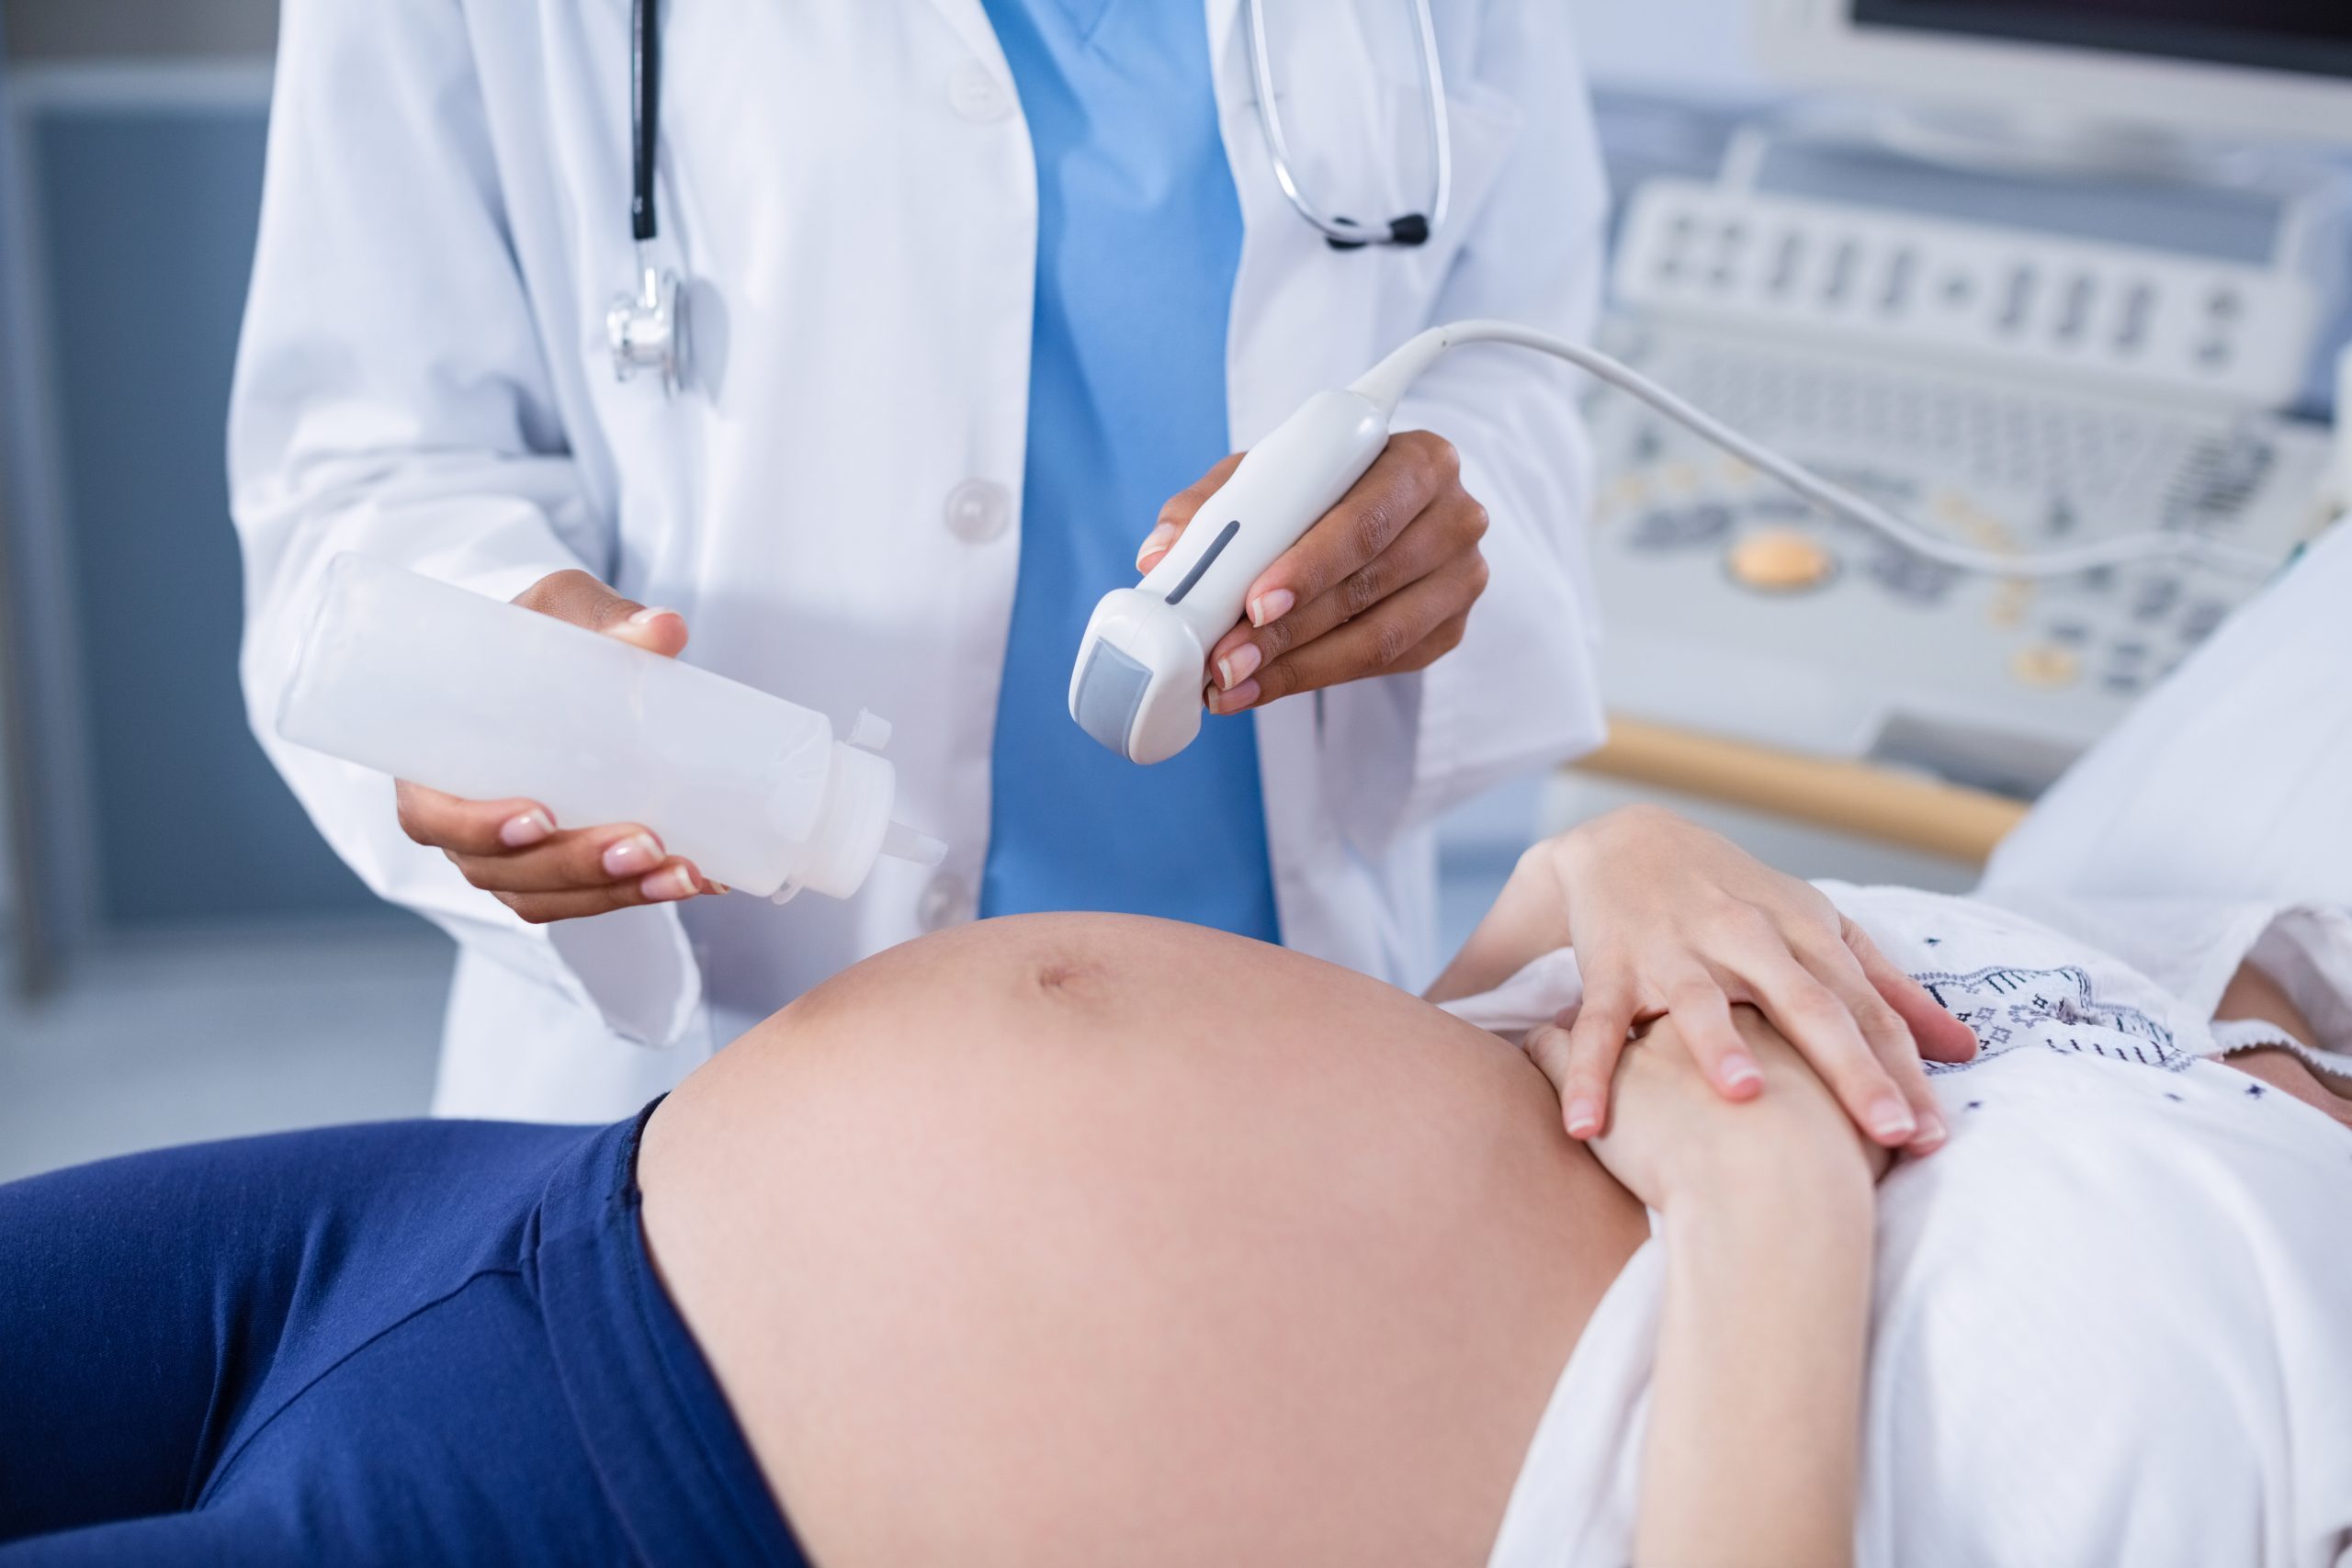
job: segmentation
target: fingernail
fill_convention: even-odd
[[[1912,1112],[1903,1100],[1892,1094],[1876,1100],[1871,1110],[1869,1124],[1874,1135],[1883,1142],[1892,1144],[1907,1141],[1916,1134],[1917,1123]]]
[[[1253,626],[1262,626],[1288,613],[1295,604],[1295,595],[1289,590],[1275,590],[1250,600],[1249,606],[1249,616]]]
[[[534,807],[507,820],[501,828],[499,836],[502,843],[511,848],[522,848],[542,841],[554,832],[554,825],[550,817],[541,808]]]
[[[695,875],[688,866],[682,863],[667,867],[645,878],[640,886],[647,900],[654,902],[674,901],[690,897],[697,891]]]
[[[663,857],[660,847],[649,834],[638,833],[620,840],[606,848],[603,853],[602,864],[606,875],[616,880],[641,874],[659,863]]]
[[[1220,685],[1228,691],[1255,672],[1262,661],[1262,653],[1255,643],[1244,643],[1232,653],[1216,660]]]
[[[1724,1089],[1735,1091],[1744,1090],[1761,1083],[1762,1074],[1753,1058],[1742,1053],[1735,1052],[1724,1058],[1719,1070],[1719,1080]]]
[[[1240,711],[1254,703],[1261,693],[1255,681],[1246,681],[1229,690],[1220,691],[1213,687],[1207,690],[1206,700],[1212,713],[1221,716],[1228,715]]]
[[[1174,525],[1163,523],[1154,526],[1138,549],[1136,564],[1138,570],[1145,570],[1148,558],[1163,550],[1177,537],[1179,530]]]
[[[1571,1099],[1566,1110],[1566,1125],[1570,1136],[1580,1139],[1589,1138],[1597,1133],[1600,1123],[1599,1107],[1590,1097],[1577,1096]]]
[[[628,617],[628,625],[645,625],[661,616],[677,615],[675,611],[666,607],[650,606],[638,609]]]

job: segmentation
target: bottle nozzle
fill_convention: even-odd
[[[923,866],[935,866],[944,861],[947,847],[944,842],[911,829],[894,820],[888,826],[881,846],[882,854]]]

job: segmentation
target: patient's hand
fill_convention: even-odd
[[[1430,995],[1442,1000],[1491,987],[1542,953],[1573,944],[1586,988],[1572,1028],[1530,1040],[1530,1054],[1560,1092],[1568,1133],[1589,1138],[1607,1126],[1612,1074],[1633,1025],[1671,1013],[1696,1062],[1723,1097],[1747,1100],[1768,1089],[1768,1078],[1732,1023],[1732,1008],[1751,1005],[1773,1023],[1820,1077],[1855,1123],[1881,1144],[1927,1153],[1945,1136],[1920,1061],[1966,1061],[1975,1051],[1972,1033],[1897,968],[1815,887],[1761,864],[1724,839],[1659,808],[1636,806],[1589,821],[1528,852],[1502,897]]]
[[[1648,1207],[1666,1213],[1679,1200],[1703,1200],[1758,1187],[1826,1188],[1874,1179],[1892,1165],[1893,1152],[1861,1137],[1818,1075],[1789,1042],[1749,1007],[1732,1010],[1728,1025],[1760,1074],[1767,1092],[1745,1100],[1727,1100],[1711,1081],[1688,1033],[1670,1015],[1646,1026],[1624,1045],[1615,1068],[1610,1130],[1591,1140],[1593,1150],[1616,1179]],[[1566,1031],[1548,1025],[1531,1033],[1527,1046],[1532,1054],[1562,1048]]]
[[[1802,1563],[1838,1568],[1852,1563],[1875,1208],[1870,1181],[1894,1156],[1859,1136],[1808,1062],[1751,1009],[1739,1008],[1728,1023],[1765,1081],[1766,1093],[1744,1103],[1724,1100],[1703,1071],[1694,1039],[1669,1015],[1622,1053],[1613,1125],[1592,1146],[1614,1177],[1664,1217],[1665,1280],[1634,1554],[1634,1564]],[[1547,1049],[1561,1032],[1552,1028],[1530,1043]]]

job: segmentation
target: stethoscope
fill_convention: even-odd
[[[1444,223],[1452,179],[1450,125],[1436,35],[1429,0],[1408,0],[1419,58],[1419,81],[1430,167],[1429,201],[1425,211],[1404,213],[1377,228],[1327,212],[1306,194],[1292,164],[1278,103],[1274,73],[1261,0],[1244,0],[1257,110],[1280,188],[1295,210],[1337,250],[1355,250],[1368,245],[1420,246]]]
[[[658,233],[654,183],[659,116],[660,51],[656,0],[633,0],[631,19],[632,175],[630,222],[640,279],[637,290],[616,295],[606,311],[606,331],[617,380],[627,383],[640,370],[659,371],[666,392],[674,393],[682,380],[685,342],[682,288],[676,273],[655,266],[650,249]]]
[[[680,386],[686,349],[684,294],[676,273],[656,266],[650,250],[658,231],[654,187],[660,70],[657,0],[633,0],[631,18],[632,174],[631,231],[638,259],[638,287],[616,296],[606,310],[606,330],[616,378],[626,383],[640,371],[657,371],[669,392]],[[1403,213],[1376,227],[1328,212],[1307,194],[1294,168],[1277,100],[1274,69],[1261,0],[1243,0],[1257,110],[1278,184],[1290,206],[1337,251],[1371,246],[1413,247],[1426,243],[1444,222],[1453,178],[1450,127],[1430,0],[1407,0],[1419,54],[1419,80],[1430,166],[1427,210]]]

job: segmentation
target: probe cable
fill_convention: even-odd
[[[1822,511],[1868,527],[1923,558],[1965,571],[2016,578],[2052,579],[2150,558],[2177,557],[2222,571],[2257,579],[2268,578],[2281,563],[2270,558],[2194,532],[2142,531],[2047,552],[2011,554],[1959,543],[1921,526],[1756,442],[1623,363],[1588,346],[1508,321],[1472,319],[1431,328],[1408,341],[1351,387],[1390,415],[1410,385],[1448,351],[1465,343],[1500,343],[1534,350],[1566,361],[1632,396],[1778,481]]]

